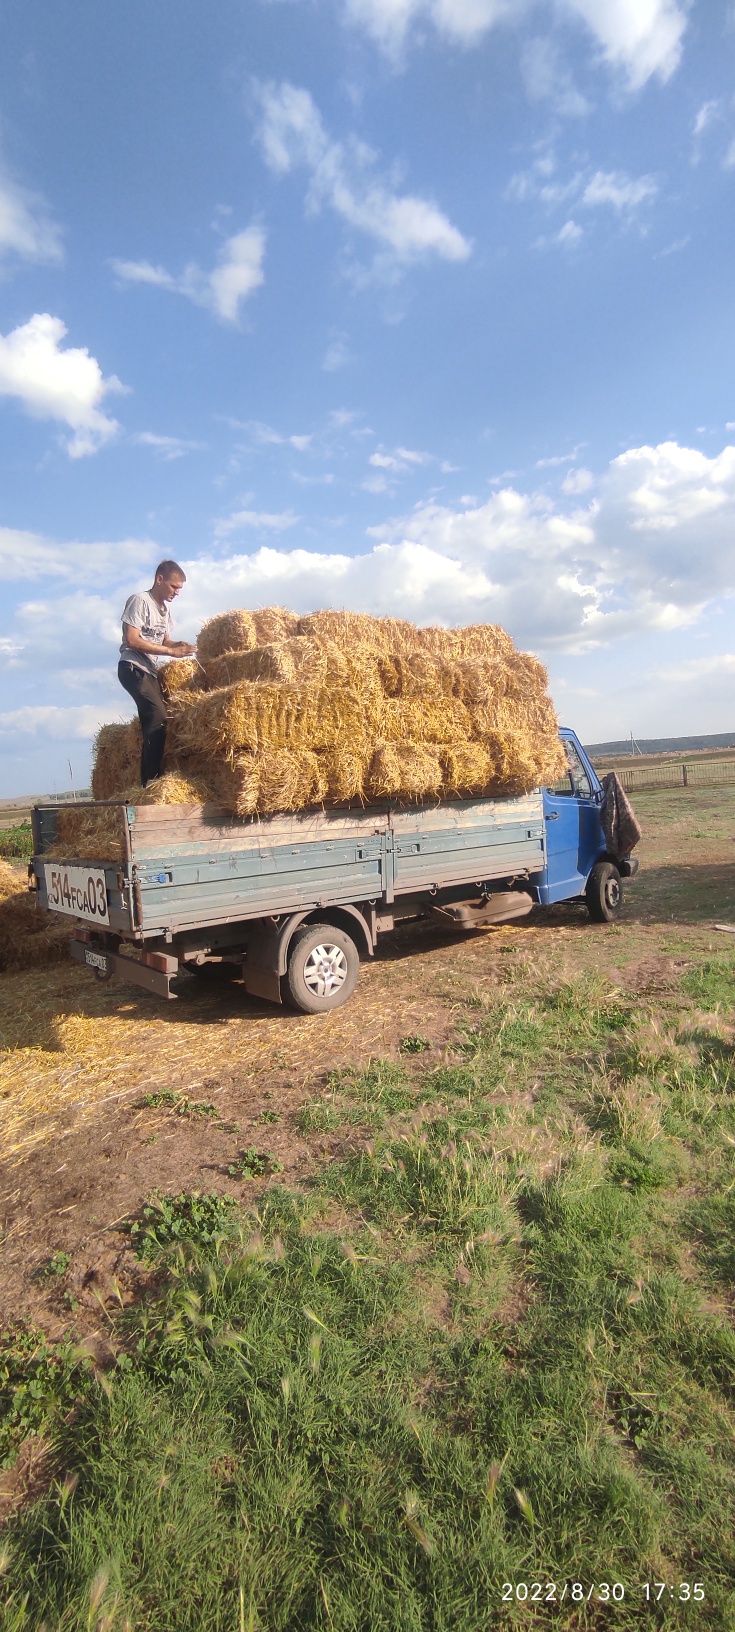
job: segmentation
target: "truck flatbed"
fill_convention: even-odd
[[[606,857],[600,818],[602,788],[572,732],[563,732],[568,754],[580,755],[581,776],[559,791],[539,790],[516,797],[453,800],[400,808],[389,804],[240,819],[209,806],[134,804],[123,801],[78,806],[109,826],[111,846],[97,859],[65,853],[59,842],[59,806],[37,806],[33,812],[34,854],[31,870],[39,907],[77,921],[70,952],[103,978],[116,974],[168,997],[178,972],[220,959],[238,966],[247,990],[281,1002],[285,983],[296,1005],[314,1012],[345,1000],[356,983],[360,955],[373,955],[378,935],[403,918],[439,913],[446,922],[472,926],[518,916],[535,905],[582,897],[594,867]],[[295,971],[295,947],[299,949],[312,999]]]

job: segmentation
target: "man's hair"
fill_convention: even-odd
[[[185,583],[186,575],[183,570],[175,560],[163,560],[156,568],[154,576],[154,580],[160,575],[169,577],[175,572]]]

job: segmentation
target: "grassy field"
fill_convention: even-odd
[[[243,1632],[472,1632],[506,1626],[732,1628],[735,1624],[735,1344],[732,1293],[735,1270],[735,943],[712,925],[735,914],[733,789],[650,794],[636,803],[644,822],[643,870],[621,924],[594,928],[577,908],[461,941],[414,929],[367,969],[351,1009],[329,1018],[287,1017],[232,992],[198,989],[173,1016],[64,969],[41,976],[5,983],[0,1013],[7,1048],[0,1083],[8,1125],[3,1252],[7,1328],[0,1349],[0,1501],[0,1617],[4,1632]]]

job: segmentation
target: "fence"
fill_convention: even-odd
[[[644,765],[616,766],[616,772],[625,790],[630,791],[661,788],[696,787],[735,784],[735,759],[700,763],[695,761],[673,762],[657,765]]]

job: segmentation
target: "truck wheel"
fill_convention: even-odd
[[[308,924],[296,933],[290,947],[285,981],[286,995],[292,1006],[305,1013],[321,1013],[335,1008],[346,1002],[356,987],[359,974],[359,955],[355,943],[345,932],[328,924]]]
[[[622,907],[623,895],[620,873],[615,865],[609,862],[599,862],[593,869],[587,882],[585,894],[587,906],[591,919],[596,922],[611,922],[618,916]]]

